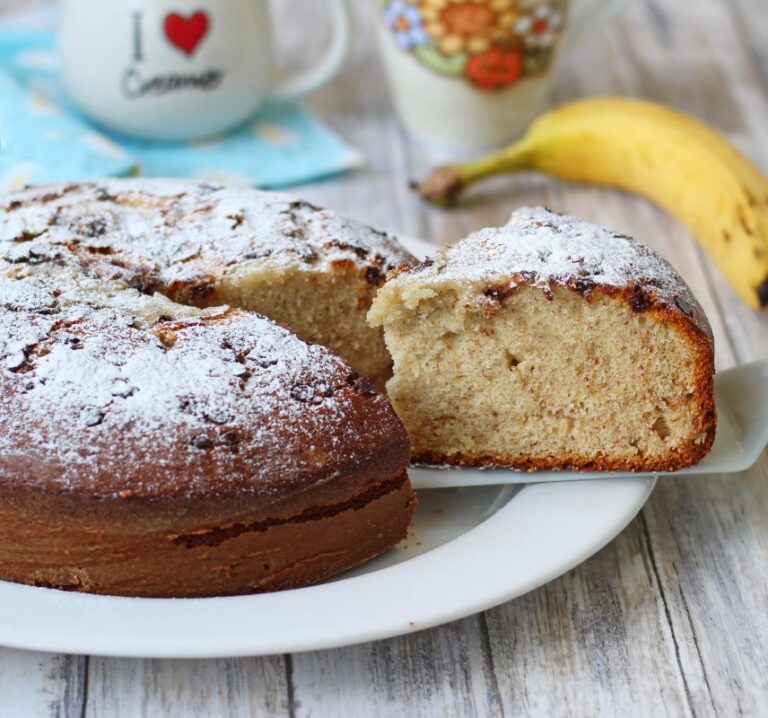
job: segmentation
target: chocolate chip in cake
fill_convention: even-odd
[[[207,450],[213,447],[214,443],[211,438],[204,434],[194,436],[191,442],[192,447],[202,450]]]
[[[232,221],[232,225],[230,227],[231,230],[235,230],[244,222],[245,216],[245,211],[241,209],[241,211],[227,216],[226,218]]]
[[[36,239],[44,234],[48,230],[46,229],[39,232],[31,232],[26,230],[13,239],[13,243],[24,243]]]
[[[652,298],[649,294],[643,287],[636,285],[632,291],[632,295],[629,301],[631,307],[634,311],[639,312],[646,310],[652,303]]]
[[[692,314],[692,310],[689,304],[681,297],[677,296],[674,301],[677,308],[685,314],[685,315],[690,317]]]
[[[230,451],[234,453],[238,453],[239,447],[239,440],[237,435],[235,431],[225,431],[221,436],[221,441],[223,445],[227,447]]]
[[[93,407],[86,407],[81,411],[80,418],[80,422],[87,427],[94,427],[100,425],[103,421],[105,417],[105,413],[100,409]]]
[[[519,286],[513,282],[509,282],[509,283],[490,285],[483,290],[483,295],[492,300],[500,303],[516,292]]]
[[[90,245],[84,246],[84,250],[93,255],[109,256],[117,254],[117,250],[112,247],[104,246]]]
[[[583,278],[577,278],[574,282],[574,289],[583,295],[589,294],[593,290],[596,285],[595,282],[590,279],[581,277]]]
[[[290,391],[290,396],[297,401],[304,403],[318,404],[322,402],[322,397],[317,395],[314,387],[307,384],[300,384],[293,387]]]
[[[309,210],[314,212],[318,212],[322,211],[321,208],[305,200],[295,200],[290,202],[288,209],[283,211],[282,213],[292,213],[298,210]]]
[[[365,276],[367,283],[373,286],[378,286],[382,283],[383,279],[382,274],[382,270],[375,266],[368,266],[365,271]]]
[[[97,187],[95,191],[95,197],[97,201],[113,201],[117,198],[112,194],[104,187]]]
[[[123,379],[117,381],[111,395],[115,397],[124,398],[128,398],[132,396],[136,393],[136,388],[128,384],[127,380]]]
[[[212,423],[222,425],[228,423],[232,418],[231,414],[222,408],[216,407],[207,407],[204,411],[203,415],[206,420]]]
[[[351,386],[358,392],[364,395],[373,395],[377,393],[376,388],[372,381],[354,372],[347,377],[347,383]]]
[[[239,380],[239,386],[241,390],[245,389],[248,382],[253,376],[253,372],[247,369],[244,370],[244,371],[237,375],[237,377]]]
[[[274,357],[258,356],[254,361],[260,368],[265,369],[274,366],[278,363],[278,359]]]

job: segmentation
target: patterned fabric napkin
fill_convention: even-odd
[[[54,33],[46,31],[1,28],[0,33],[0,191],[9,191],[25,185],[55,181],[129,175],[189,177],[214,181],[232,181],[266,187],[279,187],[308,181],[360,166],[363,160],[359,152],[344,142],[306,110],[295,103],[265,105],[252,121],[231,133],[205,142],[177,143],[155,143],[136,140],[97,129],[66,100],[59,83]]]

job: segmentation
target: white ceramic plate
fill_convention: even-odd
[[[404,543],[375,560],[332,581],[310,588],[252,596],[203,599],[134,599],[77,594],[0,582],[0,645],[60,652],[153,657],[208,657],[270,654],[334,647],[413,632],[475,613],[526,593],[575,567],[613,539],[640,510],[654,487],[655,477],[514,486],[423,491],[411,535]]]

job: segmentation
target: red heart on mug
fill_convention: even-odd
[[[187,18],[177,13],[171,13],[166,16],[164,23],[164,28],[166,36],[171,43],[188,55],[192,54],[209,29],[209,20],[206,13],[199,11]]]

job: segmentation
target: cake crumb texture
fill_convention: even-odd
[[[713,387],[714,360],[711,330],[701,307],[677,273],[659,254],[627,237],[574,218],[560,216],[543,209],[524,209],[516,211],[506,227],[482,230],[415,267],[401,271],[380,291],[368,317],[373,325],[384,327],[386,343],[394,359],[394,375],[387,385],[389,395],[411,438],[414,461],[425,463],[514,467],[519,469],[672,470],[697,462],[710,450],[716,432]]]

